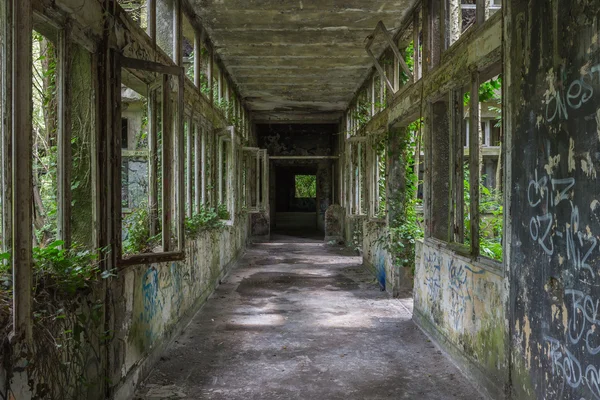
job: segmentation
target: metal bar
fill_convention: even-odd
[[[58,130],[57,134],[58,150],[57,185],[57,237],[64,242],[64,248],[70,248],[71,214],[71,168],[72,164],[71,137],[71,120],[70,116],[71,92],[68,82],[70,74],[70,41],[69,37],[70,33],[70,27],[68,22],[59,37],[58,54],[57,88],[59,92],[58,99]]]
[[[12,0],[12,47],[13,51],[12,66],[13,75],[12,94],[13,189],[13,212],[12,216],[13,226],[12,260],[13,278],[13,331],[16,337],[23,339],[29,343],[32,338],[32,235],[32,194],[33,190],[32,181],[32,109],[31,105],[32,93],[32,0]]]

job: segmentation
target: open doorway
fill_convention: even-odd
[[[275,227],[277,231],[281,232],[297,234],[303,232],[312,234],[316,234],[318,227],[317,216],[318,218],[317,196],[317,169],[311,166],[277,166],[275,176],[276,204]]]

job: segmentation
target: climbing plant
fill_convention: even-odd
[[[401,146],[399,153],[404,160],[405,170],[405,194],[394,201],[388,199],[388,207],[393,211],[394,219],[389,221],[388,232],[384,242],[388,250],[393,256],[397,265],[414,268],[415,252],[415,245],[417,240],[423,237],[422,216],[418,209],[422,202],[416,195],[419,185],[418,171],[420,166],[416,161],[415,154],[420,151],[422,121],[418,120],[410,124],[403,133],[404,137],[400,140]]]

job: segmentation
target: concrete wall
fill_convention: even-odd
[[[444,244],[433,239],[426,239],[420,249],[415,273],[414,290],[414,319],[453,356],[465,373],[496,399],[502,396],[508,363],[508,357],[506,353],[506,341],[503,274],[501,270],[461,256],[446,248]]]
[[[115,386],[115,399],[130,399],[136,386],[147,374],[159,358],[169,342],[183,327],[208,298],[244,250],[248,236],[248,218],[242,218],[233,226],[227,226],[219,230],[203,233],[197,240],[188,240],[186,244],[187,261],[183,262],[162,263],[136,266],[124,270],[112,284],[115,339],[112,343],[110,351],[112,355],[110,377]]]
[[[381,288],[386,290],[389,294],[395,297],[409,294],[413,286],[413,277],[410,268],[397,265],[395,258],[388,250],[386,246],[388,231],[385,221],[381,220],[373,220],[365,219],[363,223],[362,249],[364,266],[376,276]]]
[[[510,320],[513,369],[511,374],[514,398],[563,399],[600,399],[600,280],[598,268],[600,261],[598,242],[600,231],[600,186],[598,182],[600,159],[600,33],[599,27],[600,3],[596,1],[553,2],[512,0],[508,2],[507,34],[509,39],[505,45],[508,83],[506,95],[511,106],[508,123],[512,134],[508,157],[511,163],[510,234]]]

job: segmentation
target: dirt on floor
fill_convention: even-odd
[[[163,355],[155,369],[137,392],[137,399],[175,399],[179,398],[220,400],[329,399],[459,399],[477,400],[482,398],[472,385],[449,360],[411,321],[412,303],[410,299],[391,299],[361,266],[361,259],[341,247],[332,247],[315,240],[279,236],[270,242],[253,245],[203,308]]]

